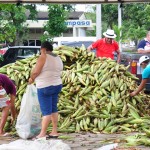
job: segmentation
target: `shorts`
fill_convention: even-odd
[[[57,112],[58,111],[57,108],[58,99],[58,95],[61,91],[62,87],[62,84],[59,85],[46,87],[44,88],[38,88],[37,90],[38,98],[40,106],[41,111],[43,116],[50,115],[53,113]]]
[[[10,101],[8,97],[3,97],[5,98],[0,98],[0,108],[2,108],[10,105]]]

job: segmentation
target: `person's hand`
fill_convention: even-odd
[[[130,93],[130,97],[131,95],[132,97],[136,95],[137,94],[135,90],[134,92]]]
[[[31,84],[34,82],[32,78],[29,78],[28,83]]]

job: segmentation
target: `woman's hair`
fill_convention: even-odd
[[[46,48],[46,51],[53,51],[53,47],[51,43],[47,41],[46,41],[41,44],[41,48]]]

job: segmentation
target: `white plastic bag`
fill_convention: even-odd
[[[28,85],[26,91],[23,96],[21,103],[20,111],[17,119],[16,126],[16,130],[19,136],[24,139],[30,138],[38,134],[39,134],[41,127],[41,113],[39,104],[37,95],[37,91],[36,87],[32,84],[30,85]]]
[[[24,140],[20,139],[12,142],[8,144],[4,144],[0,145],[0,150],[71,150],[70,146],[62,141],[63,140],[47,140],[43,138],[44,139],[33,140],[35,141]]]
[[[118,145],[118,143],[115,143],[107,145],[100,147],[102,148],[96,149],[99,150],[111,150],[117,147]]]

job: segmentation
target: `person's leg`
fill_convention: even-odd
[[[6,108],[5,106],[2,110],[2,114],[0,124],[0,135],[3,135],[4,133],[4,131],[3,130],[6,123],[9,112],[9,108],[10,109],[8,105]]]
[[[49,94],[48,91],[49,88],[41,88],[43,89],[38,89],[38,98],[40,106],[40,107],[43,117],[42,116],[41,130],[38,136],[36,137],[38,138],[47,136],[46,135],[47,129],[49,125],[51,118],[52,108],[51,104],[52,106],[52,98],[49,91]]]
[[[52,125],[53,127],[51,132],[50,135],[57,136],[58,136],[57,128],[58,124],[58,112],[57,107],[58,99],[58,95],[60,92],[62,88],[62,85],[57,85],[59,86],[55,86],[55,92],[52,96],[52,113],[51,117],[52,121]]]
[[[58,112],[54,113],[52,113],[51,117],[52,121],[52,125],[53,127],[51,132],[50,135],[58,136],[57,128],[58,122]]]
[[[48,116],[43,116],[42,118],[41,129],[40,133],[37,137],[37,138],[44,137],[46,136],[46,132],[51,119],[51,115],[46,115]]]

